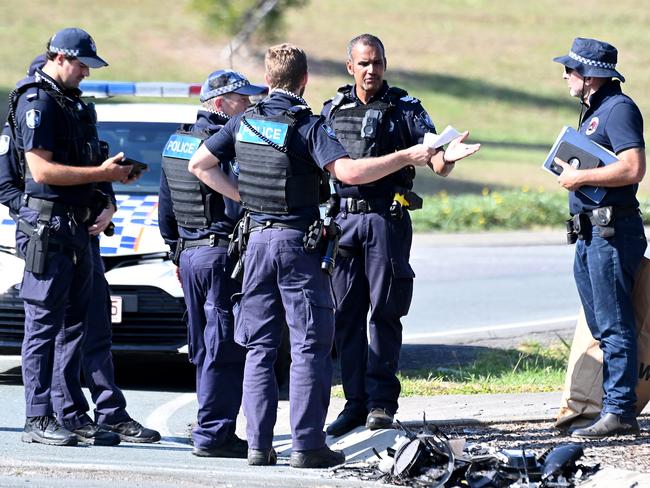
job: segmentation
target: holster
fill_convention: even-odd
[[[250,216],[247,212],[242,219],[237,224],[231,236],[231,240],[229,244],[227,254],[232,259],[237,261],[231,274],[231,278],[239,283],[243,283],[244,267],[244,257],[250,231]]]
[[[50,225],[49,221],[44,221],[38,220],[35,229],[33,227],[26,247],[25,256],[25,270],[35,274],[41,274],[45,271],[49,241],[49,235]]]
[[[91,201],[90,208],[90,215],[88,219],[89,226],[90,225],[94,224],[97,218],[109,205],[111,201],[110,196],[98,189],[94,189]]]

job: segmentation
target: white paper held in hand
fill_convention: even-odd
[[[423,141],[424,145],[430,148],[439,148],[447,144],[462,134],[449,124],[440,134],[429,133],[425,133]]]

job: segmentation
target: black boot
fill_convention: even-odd
[[[329,424],[326,430],[327,435],[330,435],[336,437],[341,436],[360,426],[363,426],[366,420],[366,415],[359,415],[343,410],[339,415],[336,420]]]
[[[77,444],[77,438],[73,433],[66,429],[51,415],[47,416],[27,417],[21,441],[29,443],[35,442],[49,445],[66,446],[73,446]]]
[[[388,429],[392,428],[393,422],[393,416],[387,409],[381,408],[372,408],[370,412],[367,417],[366,426],[369,430]]]
[[[244,440],[241,439],[234,435],[233,438],[218,446],[213,448],[206,448],[194,447],[192,454],[198,457],[209,457],[232,458],[239,458],[243,459],[247,458],[248,448],[248,443]]]
[[[138,422],[132,419],[130,420],[114,424],[108,424],[104,423],[99,425],[103,429],[112,432],[118,435],[121,440],[126,442],[141,443],[152,443],[160,441],[161,437],[158,431],[144,427]]]
[[[248,449],[247,458],[248,464],[252,466],[262,466],[275,465],[277,462],[277,454],[273,447],[266,449]]]
[[[343,452],[331,450],[327,445],[319,449],[299,451],[292,451],[290,458],[290,466],[294,468],[328,468],[345,463],[345,456]]]
[[[71,431],[76,435],[78,441],[82,443],[100,446],[114,446],[120,444],[120,438],[118,434],[105,430],[96,423],[92,422]]]
[[[636,419],[624,420],[618,415],[611,413],[606,413],[599,419],[589,426],[584,428],[574,430],[571,435],[573,437],[589,439],[600,439],[612,436],[629,435],[638,435],[640,431],[638,423]]]

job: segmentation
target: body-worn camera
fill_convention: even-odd
[[[376,138],[378,130],[382,117],[382,111],[374,109],[370,109],[366,111],[366,112],[362,121],[361,130],[361,138],[372,139]]]

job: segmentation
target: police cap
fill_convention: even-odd
[[[95,42],[91,36],[85,31],[79,28],[65,28],[54,34],[50,40],[48,47],[49,52],[62,54],[77,58],[82,63],[91,68],[98,68],[109,65],[104,60],[97,55]]]
[[[204,102],[215,97],[223,95],[227,93],[235,93],[248,96],[255,95],[259,95],[267,92],[268,88],[264,86],[251,84],[247,78],[242,74],[236,71],[227,69],[225,70],[217,70],[210,74],[202,86],[200,93],[200,101]]]

